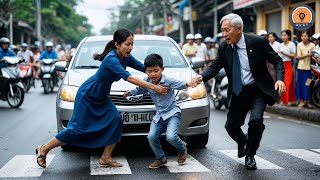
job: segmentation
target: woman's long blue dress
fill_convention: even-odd
[[[55,137],[60,141],[74,146],[90,148],[96,148],[120,142],[122,134],[122,122],[118,111],[109,96],[112,83],[121,79],[126,80],[130,74],[126,69],[127,66],[131,67],[137,70],[144,72],[144,65],[131,55],[128,57],[120,60],[116,50],[112,50],[105,57],[96,73],[81,85],[76,95],[73,114],[71,119],[68,124],[67,128],[58,133]]]

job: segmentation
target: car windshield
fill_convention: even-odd
[[[188,66],[182,55],[176,46],[172,42],[168,41],[146,41],[140,40],[138,41],[134,41],[134,45],[131,54],[138,60],[143,63],[147,55],[154,53],[158,54],[162,57],[164,62],[164,66],[168,68],[184,68],[188,67]],[[93,59],[93,54],[100,53],[104,50],[106,43],[105,41],[101,42],[87,42],[82,44],[79,50],[76,55],[75,60],[73,64],[73,68],[80,69],[93,68],[97,68],[100,66],[101,62]]]

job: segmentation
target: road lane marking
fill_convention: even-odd
[[[264,115],[263,117],[264,119],[268,119],[272,117],[270,116]]]
[[[22,177],[40,177],[45,168],[42,168],[37,164],[35,155],[17,155],[14,157],[0,169],[0,177],[3,178]],[[47,167],[49,166],[51,162],[55,155],[47,155],[46,162]]]
[[[100,157],[95,156],[91,156],[90,159],[90,174],[93,175],[104,175],[123,174],[132,174],[132,173],[127,160],[124,156],[121,156],[113,157],[113,160],[123,164],[123,166],[114,168],[112,167],[101,166],[99,163],[99,159]]]
[[[320,165],[320,154],[303,149],[286,149],[282,150],[278,150],[280,151],[296,157],[300,159],[304,160],[313,164]]]
[[[285,169],[281,167],[266,160],[256,155],[255,157],[254,155],[257,164],[257,168],[260,169]],[[219,151],[226,155],[238,162],[244,165],[245,163],[245,157],[241,158],[239,158],[237,157],[238,151],[236,150],[221,150]]]
[[[188,154],[187,160],[186,161],[184,165],[179,165],[177,161],[177,156],[170,156],[167,158],[167,162],[166,166],[169,170],[172,173],[189,172],[210,172],[210,170],[203,165],[198,161],[190,155]]]
[[[320,149],[310,149],[313,151],[320,153]]]

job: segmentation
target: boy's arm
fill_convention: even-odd
[[[179,80],[172,78],[168,78],[170,88],[178,90],[186,89],[187,87],[191,87],[191,85],[188,81],[188,83],[184,81]]]
[[[130,95],[134,96],[146,93],[147,92],[147,88],[141,87],[140,86],[136,87],[136,88],[129,91]]]

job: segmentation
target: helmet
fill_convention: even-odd
[[[7,43],[9,43],[10,45],[10,40],[8,38],[4,37],[3,36],[0,40],[0,44]]]
[[[204,40],[205,43],[210,42],[211,38],[212,37],[206,37]]]
[[[62,47],[59,43],[57,46],[56,44],[56,48],[59,49]]]
[[[195,35],[195,39],[202,39],[202,35],[198,33],[196,34]]]
[[[266,30],[260,30],[258,33],[259,36],[263,36],[268,34]]]
[[[48,47],[53,47],[53,43],[50,41],[48,42],[47,42],[45,46]]]
[[[217,38],[213,38],[209,41],[212,43],[217,43]]]
[[[28,45],[27,43],[22,43],[21,45],[22,49],[24,46],[25,48],[29,46]]]
[[[192,34],[187,34],[186,38],[187,40],[192,39],[194,39],[194,35]]]

